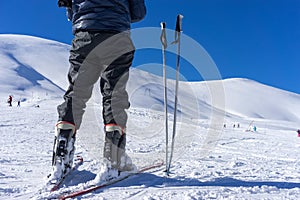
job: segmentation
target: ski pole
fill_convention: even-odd
[[[183,15],[179,14],[177,17],[176,24],[175,41],[171,44],[177,44],[177,52],[176,71],[176,75],[175,94],[174,110],[173,129],[173,133],[172,137],[171,146],[170,156],[167,169],[166,172],[168,176],[170,172],[171,163],[173,155],[175,139],[176,131],[177,110],[178,98],[179,80],[180,59],[180,40],[182,29],[182,21]]]
[[[161,38],[162,47],[163,65],[163,69],[164,87],[164,102],[165,120],[165,124],[166,142],[166,170],[167,172],[168,163],[167,165],[168,159],[168,122],[168,108],[167,91],[167,86],[166,69],[166,51],[167,45],[166,32],[165,27],[166,29],[166,24],[165,22],[161,22],[161,31],[162,29],[160,40]]]

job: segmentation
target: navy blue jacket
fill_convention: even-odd
[[[72,22],[73,26],[73,33],[82,30],[96,31],[101,30],[122,32],[130,29],[130,24],[141,20],[146,16],[146,10],[144,0],[72,0],[72,8],[67,9],[69,18]]]

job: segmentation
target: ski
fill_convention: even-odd
[[[50,184],[51,186],[50,192],[52,192],[57,191],[64,181],[68,175],[70,175],[71,172],[77,170],[80,165],[82,165],[83,161],[83,158],[81,156],[77,156],[75,160],[74,159],[74,164],[70,171],[64,175],[64,177],[58,181],[58,182],[54,184]]]
[[[154,169],[160,167],[164,165],[164,161],[160,161],[156,163],[148,166],[143,167],[136,172],[129,173],[111,180],[101,183],[98,185],[92,185],[88,186],[82,190],[74,191],[68,194],[61,195],[58,199],[63,200],[70,198],[74,198],[82,195],[90,193],[99,189],[101,189],[119,182],[124,180],[134,175],[140,174],[149,170]]]

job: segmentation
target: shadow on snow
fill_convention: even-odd
[[[291,182],[259,181],[245,181],[232,178],[228,177],[218,178],[214,180],[210,181],[201,181],[197,179],[189,178],[184,178],[180,179],[176,178],[162,177],[149,173],[143,173],[130,177],[127,179],[120,182],[96,191],[95,193],[100,193],[104,190],[109,188],[122,187],[143,186],[143,188],[152,187],[160,188],[175,187],[233,187],[263,187],[261,186],[275,187],[279,189],[287,189],[300,188],[300,183]]]

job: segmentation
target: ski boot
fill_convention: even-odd
[[[73,124],[65,122],[60,122],[56,125],[55,136],[54,145],[53,149],[52,166],[52,172],[48,178],[49,178],[50,183],[55,183],[63,178],[71,169],[73,164],[73,160],[75,149],[74,142],[75,144],[75,127]]]
[[[126,134],[123,134],[119,142],[118,155],[118,169],[119,173],[126,171],[131,171],[136,170],[136,168],[134,164],[133,164],[131,159],[127,154],[125,151],[126,141]]]
[[[130,171],[135,168],[134,167],[130,158],[125,152],[126,140],[126,135],[124,129],[123,130],[120,126],[114,125],[106,125],[105,128],[105,132],[104,153],[104,157],[110,164],[112,170],[117,170],[118,174],[123,171]]]

